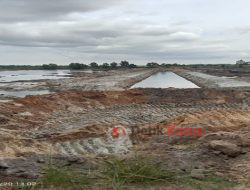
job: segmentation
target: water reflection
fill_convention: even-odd
[[[155,74],[144,80],[132,86],[131,88],[167,88],[171,87],[178,88],[199,88],[198,86],[182,77],[172,72],[160,72],[156,74]]]
[[[20,91],[0,91],[0,97],[24,97],[30,95],[38,95],[48,94],[52,93],[48,90],[43,90],[31,91],[27,90],[24,90]]]
[[[70,70],[30,70],[19,70],[17,71],[0,71],[0,82],[7,82],[20,81],[37,80],[50,79],[54,79],[65,78],[71,76],[71,74]]]

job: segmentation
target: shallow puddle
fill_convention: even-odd
[[[38,95],[48,94],[52,93],[48,90],[32,91],[26,90],[22,90],[24,91],[0,91],[0,97],[24,97],[30,95]]]
[[[66,78],[71,76],[70,70],[19,70],[17,71],[0,71],[0,82],[6,82],[21,81],[38,80],[49,79],[53,79]]]

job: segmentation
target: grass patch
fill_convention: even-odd
[[[148,184],[156,182],[160,183],[167,182],[173,182],[175,179],[175,175],[173,172],[169,172],[161,170],[160,168],[152,164],[147,160],[141,159],[139,159],[128,161],[113,159],[115,160],[106,161],[105,167],[103,172],[104,176],[108,178],[112,185],[113,189],[121,189],[124,184]]]
[[[42,183],[48,185],[48,186],[57,187],[66,186],[64,187],[69,187],[73,185],[73,179],[70,173],[66,171],[61,169],[51,167],[49,168],[48,168],[45,175],[43,176]]]
[[[212,173],[206,173],[203,180],[198,180],[191,177],[190,173],[186,173],[170,171],[163,170],[155,164],[149,160],[141,158],[138,158],[134,160],[122,160],[114,159],[106,161],[104,170],[103,171],[103,176],[107,178],[113,189],[117,190],[126,187],[130,187],[132,186],[140,188],[149,187],[165,187],[166,184],[170,188],[176,189],[176,187],[187,190],[228,190],[232,189],[236,184],[223,177],[215,175]]]
[[[90,176],[86,174],[81,174],[75,171],[72,171],[64,169],[53,167],[49,167],[45,172],[44,176],[38,181],[38,186],[37,184],[36,189],[40,189],[47,188],[55,190],[64,189],[80,190],[85,189],[90,185],[93,180],[94,179]]]
[[[139,189],[150,188],[163,188],[167,185],[169,189],[201,190],[226,190],[233,189],[235,184],[223,177],[217,176],[212,173],[208,173],[203,176],[205,176],[203,180],[198,180],[191,177],[190,173],[176,172],[163,170],[160,168],[150,160],[141,158],[137,158],[129,160],[123,160],[115,158],[109,158],[108,160],[100,162],[99,168],[91,172],[84,172],[79,164],[77,169],[70,168],[64,169],[50,165],[46,170],[44,176],[38,180],[38,184],[35,189],[49,189],[53,190],[70,189],[74,190],[91,189],[115,189],[113,190],[135,188]]]

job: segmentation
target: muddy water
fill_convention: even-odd
[[[41,80],[61,79],[66,78],[73,77],[74,73],[79,72],[91,73],[94,71],[90,70],[79,71],[63,70],[19,70],[11,71],[5,70],[7,71],[0,71],[0,100],[1,98],[12,97],[24,97],[30,95],[38,95],[49,94],[50,92],[47,88],[38,90],[33,89],[35,88],[35,87],[40,85],[44,85],[44,82],[40,81]]]
[[[176,88],[199,88],[198,86],[182,77],[172,72],[160,72],[132,86],[131,88],[169,88],[171,87]]]
[[[1,91],[0,89],[0,97],[24,97],[30,95],[40,95],[52,93],[48,90],[44,90],[32,91],[27,90],[17,91]]]
[[[0,98],[11,97],[24,97],[28,95],[38,95],[47,94],[51,92],[48,90],[29,90],[25,89],[26,84],[31,85],[36,85],[36,82],[31,83],[30,81],[36,80],[53,79],[64,78],[72,76],[69,70],[17,70],[15,71],[0,71],[0,86],[5,88],[0,89]],[[16,86],[20,86],[18,89],[12,89],[13,85],[15,86],[16,83]],[[23,81],[22,84],[17,81]],[[25,88],[21,89],[20,90],[21,86]],[[6,89],[9,85],[9,90],[8,88]]]
[[[70,76],[71,75],[70,70],[20,70],[16,71],[0,71],[0,82],[7,82],[20,81],[37,80],[48,79],[52,79],[65,78]]]

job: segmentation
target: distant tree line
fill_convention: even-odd
[[[91,69],[98,70],[102,69],[104,70],[113,69],[117,69],[128,68],[128,69],[140,67],[144,67],[153,68],[162,67],[183,66],[176,63],[172,64],[168,64],[162,63],[164,64],[159,64],[155,62],[150,62],[143,66],[139,66],[135,64],[132,64],[125,60],[119,63],[115,62],[99,64],[95,62],[91,62],[90,64],[76,63],[78,62],[71,63],[68,65],[59,65],[52,63],[40,65],[0,65],[0,70],[47,70],[66,69],[76,70]]]
[[[0,65],[0,70],[42,70],[44,69],[48,70],[63,69],[68,69],[68,66],[67,65],[63,65],[49,64],[45,64],[41,65]]]
[[[127,61],[122,61],[119,63],[114,62],[110,63],[104,63],[99,65],[98,63],[94,62],[92,62],[88,65],[80,63],[70,63],[69,65],[69,69],[75,70],[86,69],[108,69],[125,68],[135,68],[138,66],[134,64],[131,64]]]
[[[42,67],[43,69],[48,70],[54,70],[58,69],[58,65],[56,64],[50,63],[52,64],[43,64]]]
[[[160,64],[155,62],[150,62],[145,65],[150,68],[165,67],[183,67],[186,65],[182,64],[183,65],[175,63],[173,64],[168,64],[164,63]]]
[[[132,64],[125,60],[119,63],[115,62],[99,64],[95,62],[91,62],[90,64],[76,63],[78,62],[71,63],[68,65],[59,65],[52,63],[40,65],[0,65],[0,70],[52,70],[61,69],[82,70],[87,69],[100,70],[119,69],[126,68],[130,69],[131,68],[143,67],[152,68],[168,68],[177,67],[184,68],[188,67],[193,68],[207,68],[205,67],[214,68],[225,68],[246,67],[250,67],[250,62],[247,62],[243,60],[240,60],[236,61],[236,64],[193,64],[187,65],[175,63],[171,64],[163,63],[160,64],[156,62],[150,62],[145,65],[141,65],[139,66],[135,64]]]
[[[217,68],[225,68],[242,67],[246,67],[250,66],[250,62],[246,62],[242,60],[237,61],[236,64],[197,64],[187,65],[175,63],[171,64],[164,63],[150,62],[145,65],[141,65],[139,66],[135,64],[132,64],[125,60],[118,63],[117,62],[105,63],[99,64],[95,62],[91,62],[90,64],[86,64],[74,62],[69,64],[70,65],[59,65],[52,63],[40,65],[0,65],[0,70],[52,70],[61,69],[82,70],[86,69],[99,70],[119,69],[128,68],[126,69],[135,68],[139,67],[142,68],[148,67],[146,68],[171,68],[175,67],[184,68],[188,67],[193,68],[205,68],[207,67],[212,68],[210,67]]]
[[[237,62],[236,60],[236,65],[240,67],[246,66],[250,65],[250,62],[247,62],[243,60],[238,60]]]
[[[114,62],[108,63],[99,64],[95,62],[91,62],[90,64],[76,63],[71,63],[68,65],[59,65],[52,63],[40,65],[0,65],[0,70],[47,70],[66,69],[78,70],[87,69],[109,69],[128,68],[134,68],[138,67],[138,66],[134,64],[130,64],[128,61],[122,61],[119,63]]]

